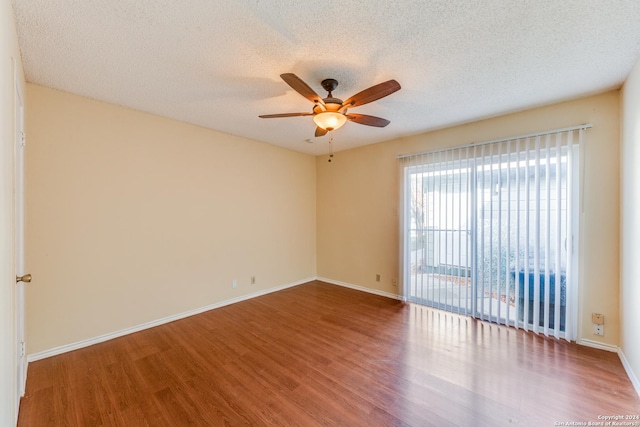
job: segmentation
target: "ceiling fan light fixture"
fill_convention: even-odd
[[[325,130],[330,131],[335,130],[339,128],[345,124],[347,120],[346,116],[340,113],[334,112],[326,111],[321,113],[314,115],[313,120],[317,126]]]

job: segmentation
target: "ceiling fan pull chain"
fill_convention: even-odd
[[[329,161],[329,164],[332,160],[333,154],[333,132],[330,132],[329,149],[330,147],[328,163]]]

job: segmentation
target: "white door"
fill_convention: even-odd
[[[15,189],[15,237],[16,255],[15,259],[16,283],[16,332],[17,344],[16,348],[17,356],[17,382],[18,404],[25,391],[27,365],[25,348],[24,283],[30,281],[30,275],[25,275],[24,238],[24,149],[25,145],[24,122],[24,105],[22,96],[17,83],[17,74],[14,79],[15,83],[15,116],[16,120],[15,127],[16,131],[15,140],[15,179],[14,183]]]

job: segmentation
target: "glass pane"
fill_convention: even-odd
[[[410,222],[409,239],[410,264],[409,269],[410,284],[409,291],[409,299],[424,304],[466,314],[470,310],[472,297],[471,282],[469,214],[469,171],[466,160],[458,160],[434,164],[427,167],[417,167],[409,172],[407,180],[410,186],[409,197]]]
[[[540,150],[539,161],[535,161],[535,152],[486,157],[484,165],[477,168],[477,188],[479,201],[476,212],[479,237],[477,241],[478,266],[477,277],[479,317],[513,325],[517,321],[532,324],[534,320],[534,300],[536,285],[539,292],[539,325],[543,326],[548,311],[550,329],[554,327],[556,281],[560,281],[560,330],[564,330],[566,313],[567,211],[567,164],[566,147],[558,153],[555,148]],[[547,285],[549,296],[545,295]]]

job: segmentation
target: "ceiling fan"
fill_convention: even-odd
[[[276,118],[302,116],[312,116],[316,126],[315,137],[324,136],[330,131],[340,128],[347,121],[375,127],[386,127],[391,121],[382,118],[368,115],[348,113],[348,109],[372,102],[387,96],[399,90],[402,86],[395,80],[391,80],[375,85],[356,94],[344,101],[333,97],[332,93],[338,85],[338,81],[330,78],[322,81],[321,85],[328,93],[327,98],[322,98],[302,80],[293,73],[287,73],[279,75],[289,86],[314,104],[311,112],[291,113],[260,115],[259,118]]]

